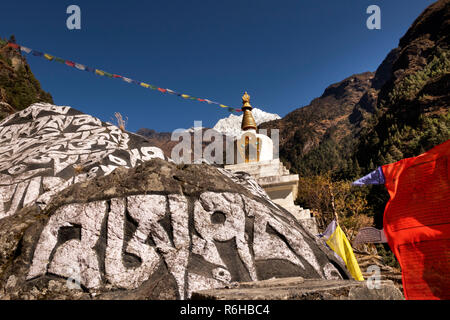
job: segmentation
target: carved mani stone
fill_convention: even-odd
[[[320,278],[340,278],[339,272],[332,264],[327,263],[321,267],[309,242],[301,232],[273,213],[270,208],[241,194],[226,192],[203,192],[193,202],[191,219],[188,198],[179,194],[159,195],[136,195],[108,200],[65,205],[55,211],[40,235],[28,273],[27,280],[50,274],[78,280],[81,285],[88,289],[101,289],[107,284],[117,289],[137,289],[154,274],[161,264],[165,265],[176,286],[177,298],[182,299],[188,298],[196,290],[221,287],[233,281],[231,269],[236,267],[223,258],[225,253],[221,244],[231,243],[250,280],[259,280],[255,261],[286,261],[302,269],[312,268]],[[79,230],[78,236],[65,236],[66,228]],[[131,266],[124,260],[127,255],[137,259],[138,263]],[[251,235],[245,226],[252,223]],[[245,276],[238,273],[236,281]],[[105,235],[101,236],[104,224]],[[278,270],[282,277],[284,271]],[[104,263],[104,270],[100,267]]]

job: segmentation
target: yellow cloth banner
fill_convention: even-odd
[[[148,88],[150,87],[150,85],[142,82],[140,85],[143,87]]]
[[[190,97],[189,95],[183,94],[181,96],[186,99]]]
[[[104,76],[105,75],[104,71],[96,69],[95,72],[97,75]]]
[[[44,54],[44,57],[49,60],[51,60],[49,61],[53,60],[54,57],[48,54]]]
[[[338,224],[334,232],[326,242],[329,247],[334,251],[342,258],[346,265],[350,273],[354,279],[360,281],[364,281],[362,274],[357,261],[355,257],[351,246],[348,240]]]

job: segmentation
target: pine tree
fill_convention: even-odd
[[[369,168],[368,166],[369,170],[369,171],[373,171],[375,168],[375,166],[372,159],[371,159],[369,163]]]
[[[396,162],[392,155],[388,152],[384,158],[383,165],[388,164],[390,164]]]
[[[361,168],[358,161],[356,159],[355,162],[355,176],[360,176],[361,174]]]
[[[403,158],[403,154],[395,145],[391,145],[388,152],[392,157],[395,163],[395,161],[397,161],[401,160]]]

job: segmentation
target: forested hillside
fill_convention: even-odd
[[[280,128],[280,156],[300,177],[298,203],[314,210],[322,228],[333,219],[332,193],[335,199],[335,206],[341,219],[341,223],[351,238],[361,226],[372,225],[382,229],[382,216],[388,196],[384,186],[377,186],[360,188],[350,187],[350,182],[384,164],[392,163],[406,157],[416,156],[450,139],[450,116],[449,112],[450,94],[450,0],[440,0],[430,6],[419,16],[399,42],[399,46],[390,52],[374,73],[368,72],[350,77],[327,88],[322,96],[312,101],[310,105],[295,110],[282,119],[263,124],[263,128]]]
[[[45,102],[54,103],[51,94],[42,90],[40,83],[34,76],[27,62],[18,49],[8,46],[7,41],[15,44],[15,39],[12,35],[8,40],[0,38],[0,120],[8,114],[25,109],[33,103],[38,102]]]

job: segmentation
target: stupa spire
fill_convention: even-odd
[[[250,97],[246,91],[242,97],[242,102],[243,104],[242,109],[244,113],[242,122],[241,129],[245,131],[248,130],[257,130],[257,126],[253,116],[252,113],[252,107],[250,104]]]

